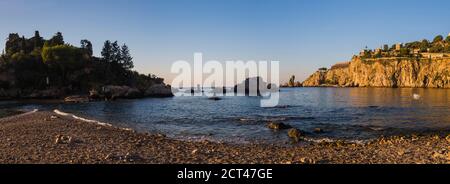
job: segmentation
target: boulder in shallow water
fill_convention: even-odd
[[[294,128],[291,128],[288,132],[288,136],[294,140],[294,141],[298,142],[300,139],[304,134],[303,132],[298,129]]]
[[[128,89],[125,95],[125,98],[138,98],[142,97],[142,95],[141,91],[136,88],[131,88],[129,89]]]
[[[105,96],[98,91],[94,89],[93,89],[89,91],[89,98],[92,99],[96,100],[97,99],[103,99],[104,97]]]
[[[109,99],[124,98],[136,98],[141,97],[141,93],[138,89],[129,87],[130,86],[119,86],[107,85],[109,86],[104,86],[102,89],[102,93],[105,97]]]
[[[171,97],[175,96],[173,94],[170,86],[167,86],[163,84],[154,84],[145,91],[144,95],[147,97]]]
[[[83,103],[88,102],[90,101],[88,96],[76,95],[72,95],[74,96],[69,96],[64,99],[64,102],[73,103]]]
[[[24,98],[39,99],[53,99],[62,97],[65,94],[64,89],[50,88],[52,89],[40,90],[36,90],[32,92],[27,95],[23,95],[22,97]]]
[[[315,128],[314,131],[314,133],[318,134],[323,133],[324,133],[324,130],[320,128]]]
[[[221,98],[216,96],[212,96],[214,97],[210,97],[207,99],[216,101],[221,100]]]
[[[269,129],[278,130],[293,128],[291,126],[283,123],[271,122],[267,124],[267,126]]]
[[[18,89],[8,89],[6,90],[2,88],[0,90],[0,97],[1,99],[16,98],[20,96],[20,93]]]

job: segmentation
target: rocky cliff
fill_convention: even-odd
[[[303,82],[302,85],[306,87],[319,86],[359,87],[414,87],[437,88],[450,88],[450,58],[429,59],[409,58],[369,59],[362,59],[355,57],[350,63],[338,64],[327,70],[320,70],[316,72]]]

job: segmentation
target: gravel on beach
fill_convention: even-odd
[[[0,119],[0,163],[6,164],[13,163],[23,164],[30,163],[94,164],[99,163],[127,164],[140,163],[167,163],[171,164],[180,163],[233,163],[244,164],[248,163],[259,164],[273,163],[278,164],[303,164],[356,163],[360,164],[377,163],[450,163],[450,137],[448,133],[443,133],[432,135],[413,135],[382,138],[366,143],[359,144],[340,141],[329,143],[321,143],[303,142],[293,145],[258,144],[254,143],[238,144],[222,143],[207,141],[197,141],[177,140],[158,134],[138,133],[134,131],[112,126],[102,125],[92,122],[88,122],[66,116],[62,116],[50,111],[40,111],[33,113],[23,114]]]

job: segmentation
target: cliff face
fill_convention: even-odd
[[[450,88],[450,58],[432,59],[379,59],[363,60],[356,58],[351,61],[348,65],[316,72],[303,82],[303,86],[330,86],[353,87],[418,87],[441,88]]]

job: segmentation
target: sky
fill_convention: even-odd
[[[72,1],[50,0],[0,0],[0,37],[6,39],[9,33],[18,33],[27,37],[33,36],[35,30],[39,30],[42,37],[49,38],[58,31],[63,33],[65,41],[78,46],[81,39],[89,39],[94,45],[94,54],[99,56],[104,40],[117,40],[128,45],[134,58],[135,68],[138,72],[155,74],[166,79],[169,84],[177,74],[170,73],[172,63],[179,60],[192,61],[194,53],[202,52],[204,61],[212,60],[223,61],[233,60],[280,61],[280,80],[285,83],[292,74],[299,80],[304,80],[320,67],[329,67],[335,63],[347,61],[365,47],[374,48],[379,47],[383,44],[391,44],[426,39],[432,39],[439,34],[446,36],[450,31],[450,0],[379,0],[375,1],[363,0],[82,0]],[[3,42],[0,49],[4,49]]]

